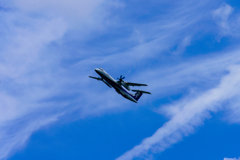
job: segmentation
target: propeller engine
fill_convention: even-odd
[[[124,86],[126,89],[130,91],[130,87],[126,84],[124,80],[122,80],[126,77],[124,77],[121,75],[120,74],[120,78],[116,78],[118,79],[120,84]]]
[[[124,78],[121,74],[119,79],[118,77],[117,79],[121,82],[122,82],[125,77]]]

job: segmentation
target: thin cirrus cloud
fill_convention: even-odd
[[[232,123],[239,123],[239,109],[238,109],[240,82],[239,49],[237,49],[234,54],[228,51],[220,56],[207,60],[203,60],[203,63],[194,64],[190,65],[185,65],[186,68],[177,72],[177,75],[173,75],[169,80],[161,85],[165,86],[166,82],[175,89],[176,82],[185,83],[188,85],[190,81],[196,82],[193,78],[195,74],[197,75],[206,72],[209,72],[205,75],[200,75],[203,77],[209,78],[217,76],[206,75],[220,71],[222,76],[220,79],[219,84],[212,88],[200,93],[195,93],[194,96],[190,96],[171,105],[161,108],[162,112],[163,113],[172,118],[167,122],[150,137],[144,139],[141,143],[117,158],[117,160],[125,159],[123,160],[138,158],[146,159],[154,153],[163,151],[167,148],[181,140],[185,136],[194,133],[196,127],[202,125],[205,119],[210,118],[211,113],[224,110],[227,113],[225,119]],[[213,17],[220,16],[220,21],[219,26],[225,30],[229,23],[228,18],[233,11],[232,7],[224,3],[219,9],[213,11]],[[227,106],[222,106],[223,103],[227,103]],[[222,72],[229,70],[228,74]],[[193,68],[194,72],[190,72]],[[196,72],[200,70],[200,73]],[[161,84],[158,80],[158,84]],[[198,78],[203,79],[198,76]],[[178,81],[175,80],[176,77]]]
[[[229,5],[224,3],[221,7],[213,11],[212,14],[214,18],[219,25],[221,29],[221,34],[225,35],[230,33],[231,29],[228,22],[229,17],[232,13],[234,9],[230,6]]]
[[[79,113],[78,118],[83,118],[90,115],[99,115],[120,110],[125,110],[129,106],[128,102],[115,103],[120,97],[113,96],[112,91],[102,93],[96,89],[96,93],[83,92],[94,83],[87,81],[88,72],[97,66],[108,67],[111,73],[116,70],[120,72],[126,72],[128,67],[133,65],[140,68],[142,63],[167,53],[173,54],[168,49],[177,45],[176,55],[181,55],[185,50],[195,39],[194,35],[201,29],[195,26],[213,13],[199,14],[200,8],[210,2],[204,1],[196,3],[183,3],[179,6],[174,8],[174,14],[169,14],[164,18],[159,17],[158,21],[145,24],[122,23],[116,20],[110,24],[107,18],[111,19],[109,5],[115,7],[124,7],[124,4],[101,0],[95,1],[80,1],[72,0],[67,2],[54,0],[46,1],[11,0],[4,3],[6,10],[0,12],[1,20],[1,52],[0,68],[1,78],[1,93],[0,109],[1,113],[0,126],[0,158],[4,159],[26,144],[27,139],[37,130],[60,119],[63,114],[77,110]],[[195,120],[193,124],[188,125],[186,121],[193,117],[189,114],[185,119],[181,119],[183,114],[188,113],[192,106],[181,101],[177,104],[171,107],[180,110],[179,114],[173,110],[164,111],[166,115],[182,120],[180,124],[174,124],[174,118],[165,124],[165,132],[160,128],[153,138],[143,140],[148,149],[152,148],[158,151],[166,148],[173,143],[177,142],[182,135],[192,133],[193,127],[200,124],[203,119],[207,118],[204,112],[208,104],[213,104],[221,97],[229,99],[225,94],[215,95],[216,91],[223,91],[228,80],[238,74],[239,65],[234,65],[229,69],[230,73],[224,77],[216,88],[210,89],[195,99],[188,100],[193,104],[199,105],[200,111],[194,110],[194,114],[199,117],[199,121]],[[65,60],[65,57],[76,58],[71,56],[72,50],[51,50],[55,46],[59,47],[65,43],[65,39],[69,34],[76,33],[82,41],[87,37],[84,33],[91,35],[90,31],[98,31],[102,34],[107,33],[107,29],[114,30],[117,26],[126,27],[130,26],[133,32],[137,30],[141,37],[135,38],[131,34],[120,40],[135,44],[122,52],[117,51],[112,54],[95,55],[91,52],[76,63],[65,68],[61,62]],[[151,89],[156,93],[154,99],[166,92],[158,93],[159,88],[165,87],[155,81],[163,81],[162,74],[169,78],[169,83],[165,85],[170,94],[172,87],[176,87],[185,82],[185,87],[190,83],[196,81],[194,71],[188,68],[193,65],[200,73],[204,73],[201,78],[215,79],[210,73],[222,72],[227,68],[215,66],[219,61],[230,66],[237,63],[236,52],[227,55],[228,60],[224,61],[224,56],[220,56],[220,58],[197,62],[182,65],[169,67],[170,72],[160,72],[162,69],[141,69],[154,80],[148,84],[156,87]],[[137,149],[127,152],[128,155],[137,156],[145,152],[140,145]],[[164,140],[165,145],[155,146],[159,141],[158,133],[168,138]],[[213,12],[217,24],[221,24],[222,19],[219,12]],[[205,105],[202,106],[197,103],[208,95],[212,95],[213,99],[207,99]],[[210,72],[205,73],[209,68],[202,67],[207,63],[214,66]],[[97,96],[100,92],[103,97],[112,97],[100,105],[103,99]],[[139,74],[137,78],[146,82],[145,75]],[[119,48],[124,47],[124,43],[112,43]],[[178,125],[176,129],[166,130],[176,125]],[[66,95],[72,98],[64,99]],[[172,78],[179,81],[170,81]],[[125,66],[119,67],[123,62]],[[93,102],[91,97],[96,97]],[[195,10],[194,14],[188,14]],[[230,56],[235,57],[234,61]],[[187,33],[190,29],[192,33]],[[75,48],[74,52],[80,48]],[[122,19],[120,14],[118,18]]]
[[[33,133],[38,130],[44,126],[48,125],[57,121],[60,118],[57,118],[61,115],[52,115],[52,116],[41,118],[40,117],[36,119],[31,119],[32,121],[27,123],[15,122],[8,122],[3,124],[1,121],[0,141],[1,143],[0,149],[1,153],[0,155],[0,159],[5,159],[10,156],[13,152],[22,148],[26,143],[26,142]],[[16,125],[21,125],[21,127],[20,127]],[[18,132],[17,134],[14,132]],[[16,124],[11,124],[14,123]]]
[[[1,130],[0,137],[0,159],[4,159],[10,155],[12,151],[21,148],[32,133],[40,128],[57,120],[58,118],[58,114],[48,115],[43,116],[42,114],[35,115],[35,119],[29,115],[36,113],[34,112],[43,107],[37,104],[38,98],[44,97],[52,93],[52,89],[47,89],[49,84],[50,85],[48,73],[46,71],[50,60],[44,60],[43,55],[40,54],[41,50],[49,43],[58,39],[63,35],[66,29],[64,22],[60,19],[52,20],[51,21],[30,19],[18,14],[12,13],[1,12],[0,15],[6,17],[0,21],[2,21],[1,28],[5,31],[2,37],[6,40],[1,45],[1,62],[0,66],[1,80],[1,90],[0,97],[1,101],[0,106],[1,113],[0,126]],[[22,124],[18,124],[21,120]],[[60,26],[62,27],[55,27]]]
[[[0,27],[1,29],[1,51],[0,70],[1,78],[0,109],[1,111],[0,126],[1,131],[0,136],[0,159],[5,159],[10,156],[13,152],[23,147],[26,142],[33,132],[47,125],[57,121],[64,112],[60,108],[69,104],[67,103],[49,103],[45,99],[56,95],[60,93],[64,87],[63,83],[66,83],[66,79],[62,78],[64,73],[66,74],[65,70],[60,67],[58,61],[62,58],[60,54],[48,50],[49,45],[53,43],[58,43],[66,33],[69,28],[69,22],[65,20],[67,18],[60,15],[51,15],[51,13],[39,16],[35,12],[35,16],[31,16],[32,12],[36,11],[39,13],[46,8],[47,1],[43,2],[44,1],[22,1],[19,3],[16,1],[5,1],[0,3],[5,9],[0,11],[1,21]],[[100,3],[91,3],[83,10],[82,17],[83,21],[86,22],[85,18],[92,18],[92,13]],[[40,7],[37,11],[32,8],[37,2]],[[59,7],[60,13],[64,5],[64,3],[56,3],[62,6]],[[55,5],[54,6],[57,10],[59,8]],[[84,3],[78,5],[88,5]],[[82,18],[78,16],[78,20]],[[48,3],[53,3],[49,1]]]
[[[224,160],[240,160],[240,158],[224,158]]]
[[[234,12],[234,8],[229,5],[225,3],[223,3],[219,8],[213,11],[212,10],[212,15],[215,21],[219,26],[219,37],[217,38],[220,38],[224,36],[231,35],[229,36],[239,37],[239,33],[240,19],[240,15],[238,14],[237,14],[233,16],[232,15]]]
[[[219,85],[211,89],[199,94],[197,97],[190,97],[170,106],[166,106],[165,113],[167,115],[171,115],[171,119],[167,122],[160,128],[150,137],[145,139],[138,145],[118,158],[116,159],[132,159],[136,157],[144,157],[150,153],[155,152],[160,152],[182,139],[183,136],[186,136],[194,132],[194,128],[203,124],[204,119],[210,118],[210,112],[217,112],[220,110],[224,110],[221,105],[224,102],[239,100],[239,95],[238,91],[240,88],[240,65],[233,65],[229,67],[229,74],[224,76],[221,80]],[[230,103],[226,109],[234,109],[234,103]]]
[[[69,29],[70,28],[75,28],[80,27],[80,31],[81,30],[87,31],[87,27],[93,28],[93,25],[96,30],[96,25],[100,26],[103,21],[102,20],[107,13],[105,13],[101,6],[102,5],[107,2],[106,1],[107,0],[97,0],[83,1],[73,0],[67,1],[59,0],[61,1],[53,0],[48,0],[50,1],[45,0],[41,1],[36,0],[30,1],[32,0],[23,0],[25,1],[17,0],[12,0],[10,4],[18,8],[21,12],[29,14],[35,13],[45,17],[52,17],[50,18],[60,17],[64,19],[68,24]],[[111,1],[107,1],[110,3],[111,3]]]

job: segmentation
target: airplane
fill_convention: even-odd
[[[112,78],[106,71],[101,68],[96,68],[95,70],[98,75],[100,75],[101,78],[90,76],[88,77],[104,82],[108,87],[113,88],[114,88],[117,93],[120,94],[127,99],[128,99],[136,103],[137,103],[139,99],[142,95],[143,93],[147,94],[151,94],[150,92],[139,90],[131,90],[129,86],[147,86],[147,84],[143,84],[127,82],[126,83],[123,79],[126,77],[119,76],[121,77],[116,79],[118,79],[118,81]],[[136,92],[135,95],[127,91],[131,91]]]

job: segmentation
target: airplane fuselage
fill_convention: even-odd
[[[137,103],[137,101],[134,96],[135,95],[133,95],[130,93],[124,88],[123,87],[119,82],[120,81],[117,81],[110,76],[107,72],[100,68],[96,68],[95,70],[98,75],[102,77],[101,78],[116,90],[116,92],[120,94],[124,97],[136,103]]]

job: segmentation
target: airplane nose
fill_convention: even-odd
[[[97,68],[95,68],[95,72],[97,72],[98,74],[99,70],[98,68]]]

